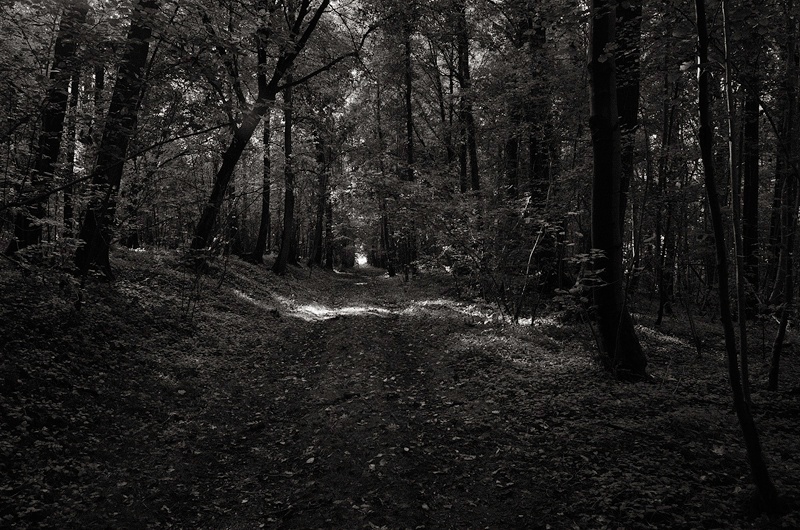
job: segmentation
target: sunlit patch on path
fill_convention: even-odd
[[[308,321],[317,320],[325,320],[335,318],[342,316],[363,316],[367,315],[380,316],[385,316],[391,314],[390,310],[372,306],[350,306],[338,308],[330,308],[320,304],[313,303],[296,306],[294,310],[290,311],[290,315],[298,317]]]

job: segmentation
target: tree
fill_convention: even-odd
[[[460,87],[459,110],[459,117],[462,127],[462,140],[460,146],[460,158],[462,181],[467,182],[467,160],[469,160],[469,183],[472,191],[478,191],[480,187],[475,120],[473,114],[472,95],[472,83],[470,69],[469,31],[466,14],[466,0],[455,0],[453,8],[456,19],[456,34],[458,69],[457,70]]]
[[[264,85],[260,85],[255,103],[244,113],[241,123],[234,132],[231,142],[222,156],[223,162],[216,175],[211,195],[199,219],[191,245],[191,249],[198,250],[203,249],[210,245],[218,214],[235,168],[244,150],[264,115],[274,102],[278,92],[285,88],[280,83],[306,45],[331,0],[323,0],[312,12],[312,0],[301,0],[294,15],[289,23],[289,34],[287,42],[282,46],[270,80]]]
[[[598,319],[600,343],[606,366],[621,378],[637,380],[645,378],[647,361],[637,338],[630,315],[626,306],[622,260],[622,230],[620,222],[622,162],[621,155],[621,143],[618,120],[616,67],[614,53],[610,47],[615,38],[615,9],[607,0],[593,0],[591,14],[590,60],[589,66],[591,90],[591,113],[590,122],[594,168],[592,192],[592,246],[601,254],[596,259],[594,265],[599,284],[593,290]]]
[[[277,274],[285,274],[288,264],[297,264],[297,259],[294,251],[296,233],[294,212],[295,206],[295,181],[293,153],[293,89],[291,85],[292,75],[290,71],[286,76],[288,86],[283,90],[284,130],[284,183],[285,187],[284,195],[283,230],[277,259],[273,265],[272,270]]]
[[[271,233],[271,215],[270,211],[271,191],[271,156],[270,152],[271,130],[271,110],[266,110],[263,121],[263,141],[264,147],[262,163],[263,164],[261,204],[261,213],[259,226],[259,230],[255,247],[248,259],[256,263],[262,263],[264,254],[269,248]]]
[[[621,156],[622,170],[620,186],[621,195],[619,212],[621,228],[624,232],[629,189],[634,176],[634,161],[636,133],[639,125],[638,121],[640,94],[640,51],[642,8],[641,0],[618,3],[616,8],[619,25],[619,33],[617,41],[621,44],[623,51],[617,56],[618,82],[617,93],[621,142]]]
[[[734,406],[743,434],[752,476],[764,511],[770,514],[778,514],[781,503],[777,490],[771,480],[763,454],[757,429],[748,402],[745,397],[737,356],[738,356],[735,332],[731,315],[728,275],[728,250],[726,246],[722,215],[716,181],[713,148],[713,131],[710,96],[711,92],[711,75],[709,65],[709,34],[704,0],[695,0],[698,46],[698,100],[700,127],[699,140],[704,171],[704,182],[714,231],[719,292],[719,303],[726,348],[729,379],[732,391]]]
[[[31,177],[31,185],[34,202],[15,216],[15,237],[6,249],[6,254],[12,255],[19,250],[42,242],[42,222],[46,215],[48,195],[43,193],[48,184],[53,185],[55,167],[61,152],[61,143],[70,89],[70,79],[78,77],[80,69],[75,62],[80,27],[85,22],[89,8],[87,0],[70,0],[64,8],[54,49],[54,55],[50,72],[50,84],[46,97],[42,114],[42,129],[39,135],[35,161]],[[77,89],[77,83],[72,83],[72,90]]]
[[[259,229],[255,247],[249,258],[253,263],[262,263],[264,254],[269,248],[271,244],[271,213],[270,209],[271,193],[271,108],[264,111],[263,122],[262,195]],[[259,93],[266,93],[268,89],[268,83],[266,75],[267,61],[267,47],[269,36],[269,25],[272,11],[276,9],[276,4],[267,0],[267,20],[256,36],[257,40],[257,62],[258,66],[257,79]]]
[[[332,126],[332,121],[321,117],[316,125],[319,129],[314,140],[315,144],[318,180],[316,203],[316,214],[311,251],[308,262],[312,265],[322,266],[323,260],[324,242],[323,238],[325,221],[325,209],[330,199],[329,192],[329,177],[331,169],[333,155],[330,143],[330,137]]]
[[[108,279],[113,277],[109,260],[109,253],[118,193],[129,144],[136,128],[140,98],[146,79],[144,74],[152,31],[150,21],[160,5],[156,0],[140,0],[132,14],[131,24],[126,42],[126,50],[121,60],[117,76],[91,181],[94,191],[94,195],[87,209],[79,236],[83,243],[76,253],[75,263],[82,275],[86,275],[90,267],[97,266]]]

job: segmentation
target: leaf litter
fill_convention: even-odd
[[[792,528],[800,526],[797,507],[775,522],[748,511],[751,488],[739,430],[730,405],[722,352],[707,351],[699,360],[678,318],[656,330],[647,326],[647,314],[638,315],[641,337],[649,355],[654,384],[618,384],[597,368],[588,329],[551,320],[521,327],[504,323],[481,303],[448,299],[447,278],[422,274],[408,283],[368,268],[342,273],[297,268],[283,278],[234,258],[207,277],[194,277],[169,253],[116,252],[114,263],[122,279],[114,284],[91,283],[84,289],[51,270],[25,277],[2,265],[0,314],[3,326],[0,368],[0,528]],[[762,392],[766,364],[757,350],[752,357],[754,409],[778,489],[794,499],[799,492],[798,394]],[[784,363],[783,385],[797,387],[800,370],[792,345]],[[699,328],[711,344],[719,341],[712,324]]]

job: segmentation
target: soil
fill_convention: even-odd
[[[799,528],[800,442],[798,438],[800,367],[791,337],[784,361],[780,393],[763,392],[771,322],[753,326],[753,407],[774,482],[787,499],[787,514],[771,521],[756,511],[741,436],[732,407],[718,325],[694,315],[705,349],[698,358],[685,315],[677,313],[657,329],[645,311],[637,315],[639,335],[648,353],[651,384],[619,384],[598,367],[589,325],[549,318],[512,325],[484,303],[456,298],[449,278],[425,273],[406,281],[369,267],[337,272],[296,267],[283,277],[233,258],[217,260],[208,275],[197,275],[182,267],[177,253],[116,251],[113,263],[118,281],[80,285],[72,277],[52,270],[17,270],[7,263],[0,266],[0,528],[368,528]]]

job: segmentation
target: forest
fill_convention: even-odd
[[[800,204],[800,4],[784,0],[1,0],[0,10],[0,528],[800,528],[800,390],[794,250]]]

